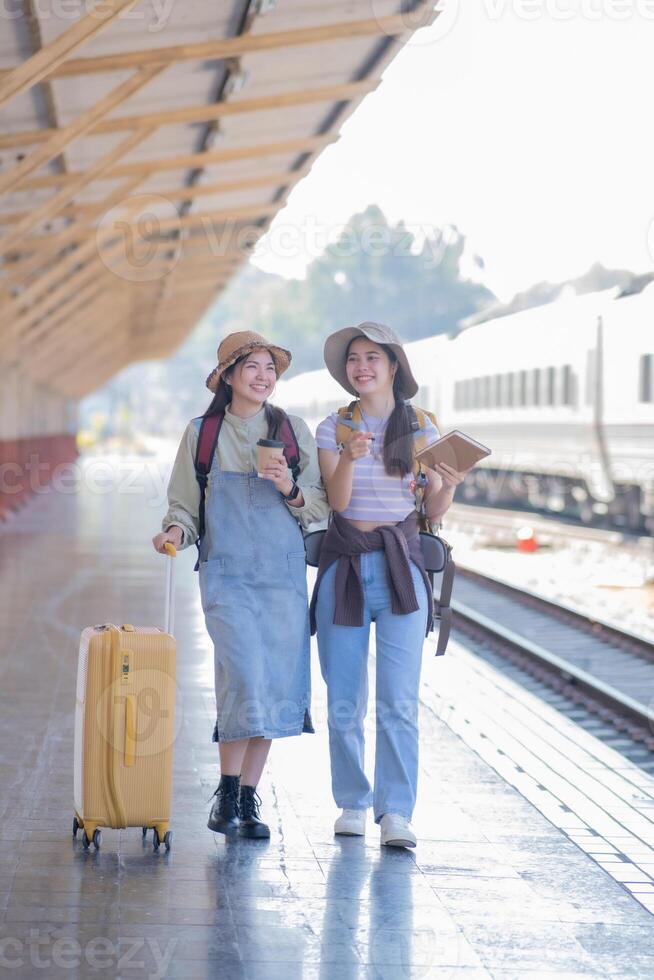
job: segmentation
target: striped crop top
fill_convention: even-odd
[[[358,459],[355,463],[351,499],[346,509],[341,512],[344,517],[355,520],[398,522],[403,520],[415,509],[415,496],[411,487],[414,477],[411,471],[403,477],[389,476],[385,470],[381,452],[386,425],[380,419],[367,416],[371,431],[379,434],[375,442],[371,444],[375,452],[380,454],[379,459],[372,455]],[[338,452],[336,437],[338,414],[334,412],[319,424],[316,434],[316,442],[318,449]],[[426,419],[424,434],[430,443],[438,438],[440,433],[430,420]]]

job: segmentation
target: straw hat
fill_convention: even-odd
[[[269,351],[275,364],[278,379],[290,366],[292,356],[289,351],[272,344],[262,336],[252,331],[238,331],[230,334],[222,340],[217,352],[218,365],[208,377],[205,384],[212,392],[216,393],[221,375],[239,359],[257,349],[263,348]]]
[[[401,377],[401,387],[403,395],[407,398],[415,397],[419,387],[413,375],[405,352],[399,339],[392,329],[382,324],[366,321],[355,327],[346,327],[330,335],[325,342],[324,351],[324,359],[329,372],[347,391],[356,396],[358,392],[351,385],[347,377],[345,362],[347,349],[351,341],[357,337],[364,337],[380,345],[385,345],[392,349],[398,360],[398,372]]]

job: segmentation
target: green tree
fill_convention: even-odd
[[[420,239],[401,222],[391,226],[378,206],[372,205],[352,217],[340,236],[308,268],[305,280],[288,280],[245,264],[174,356],[166,361],[132,365],[83,405],[82,420],[92,411],[106,411],[116,425],[116,412],[127,405],[135,427],[155,433],[178,432],[189,418],[202,413],[211,397],[204,387],[205,378],[215,364],[216,350],[221,338],[231,332],[251,328],[293,352],[292,373],[323,367],[322,353],[325,336],[337,329],[366,320],[386,322],[406,341],[455,330],[457,323],[497,301],[485,286],[462,277],[461,264],[466,238],[455,228],[436,230]]]

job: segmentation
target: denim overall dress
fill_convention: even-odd
[[[251,737],[277,738],[313,731],[310,716],[310,635],[305,555],[302,532],[273,483],[258,477],[255,472],[245,473],[222,471],[216,450],[210,471],[205,504],[205,534],[201,543],[199,571],[201,598],[207,629],[214,645],[215,681],[217,716],[214,741],[225,742]]]

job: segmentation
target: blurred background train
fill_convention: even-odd
[[[439,335],[405,345],[420,389],[413,403],[434,411],[442,434],[458,428],[490,447],[493,454],[472,471],[455,495],[458,502],[537,511],[592,525],[648,535],[654,528],[654,282],[626,289],[614,288],[579,296],[564,296],[555,302],[472,324],[463,322],[455,335]],[[324,369],[301,374],[279,384],[275,400],[286,409],[305,418],[313,430],[324,416],[350,399]]]

